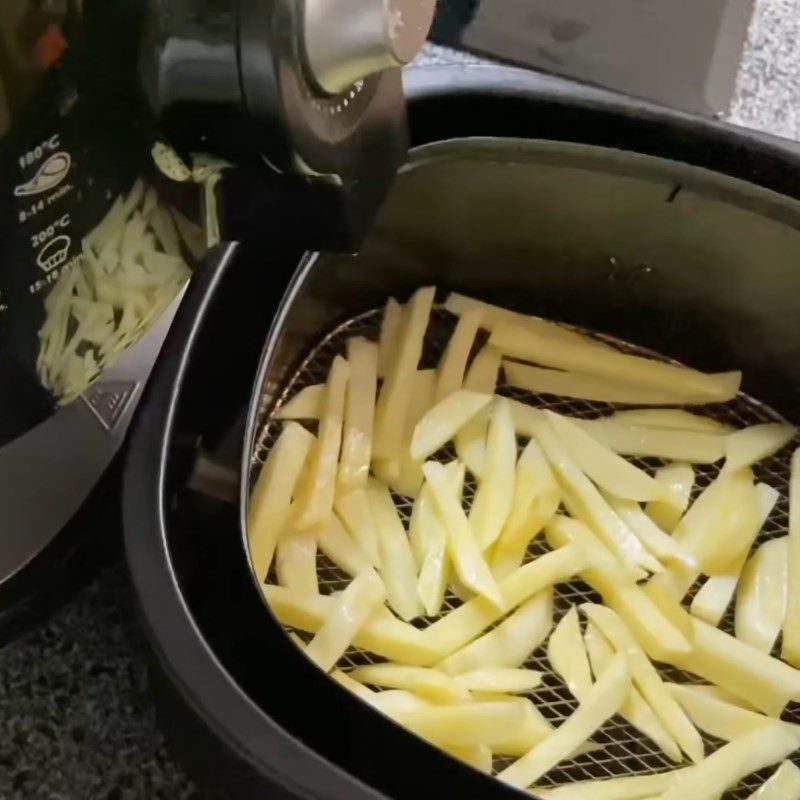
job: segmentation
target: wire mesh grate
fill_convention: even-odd
[[[678,767],[656,745],[619,716],[614,716],[591,739],[602,747],[564,762],[549,772],[539,785],[544,786],[666,771]],[[265,396],[262,407],[271,410],[263,420],[252,458],[252,481],[275,441],[281,427],[270,415],[306,386],[325,382],[334,357],[346,353],[346,340],[356,335],[378,341],[383,309],[374,309],[341,323],[316,344],[275,396]],[[800,436],[792,444],[754,468],[757,480],[766,482],[780,492],[780,498],[764,526],[755,545],[788,533],[788,487],[790,472],[789,454],[800,442]],[[557,727],[578,707],[568,689],[551,673],[544,646],[532,653],[524,666],[547,673],[541,685],[527,694],[546,718]],[[532,405],[583,419],[597,418],[617,409],[613,404],[533,394],[500,382],[497,393]],[[734,401],[691,409],[739,428],[766,422],[785,422],[777,412],[741,393]],[[432,313],[419,368],[435,368],[458,319],[440,307]],[[575,604],[600,601],[599,595],[578,580],[557,586],[554,599],[554,624]],[[320,593],[327,594],[342,590],[351,579],[320,553],[317,562]],[[743,800],[759,787],[770,773],[770,769],[747,777],[732,791],[725,794],[726,800]],[[663,356],[617,339],[577,329],[623,352],[666,360]],[[692,500],[716,478],[720,468],[715,465],[696,465]],[[382,661],[371,654],[352,648],[339,663],[344,668]],[[658,665],[664,680],[686,683],[703,683],[699,678],[669,666]],[[425,627],[462,604],[455,594],[448,592],[441,616],[419,620],[414,624]],[[407,528],[413,502],[410,498],[393,495]],[[549,549],[540,536],[529,546],[526,561],[546,553]],[[650,472],[668,462],[649,458],[629,460]],[[733,609],[729,608],[719,627],[732,634],[734,628]],[[477,484],[468,473],[464,496],[466,506],[470,503]],[[783,719],[800,724],[800,705],[788,707]],[[707,753],[716,749],[723,743],[704,734]],[[495,758],[494,767],[497,772],[512,762],[512,758]],[[436,456],[445,462],[455,456],[453,451],[444,450]],[[697,583],[686,597],[689,601],[701,584]],[[297,632],[305,642],[311,636]],[[773,653],[779,653],[780,639]],[[800,766],[800,753],[794,757]],[[267,580],[275,581],[274,572]]]

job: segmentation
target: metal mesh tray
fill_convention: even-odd
[[[678,768],[657,746],[617,715],[610,719],[591,739],[603,748],[577,757],[552,769],[538,785],[544,786],[578,781],[647,774]],[[375,309],[343,322],[321,339],[300,363],[275,396],[262,398],[262,408],[271,409],[262,421],[252,459],[253,479],[281,430],[279,424],[271,419],[273,412],[307,386],[324,382],[335,355],[345,355],[347,338],[360,335],[377,342],[383,309]],[[754,468],[757,480],[766,482],[781,493],[778,501],[755,544],[786,534],[788,527],[788,485],[790,473],[789,454],[800,442],[800,436],[792,444]],[[546,673],[541,685],[527,695],[552,724],[558,727],[578,706],[566,686],[551,673],[544,645],[531,654],[525,666]],[[615,411],[615,405],[544,395],[536,395],[502,383],[502,374],[496,393],[536,406],[587,420]],[[785,421],[777,412],[742,393],[732,402],[703,407],[703,414],[739,428],[761,423]],[[439,307],[433,311],[419,368],[435,368],[458,318]],[[579,579],[556,587],[554,602],[555,623],[574,604],[600,601],[599,595]],[[320,593],[327,594],[343,589],[351,579],[319,553],[317,565]],[[751,775],[725,796],[726,800],[743,800],[764,782],[771,769]],[[666,360],[663,356],[614,338],[576,328],[624,352]],[[695,465],[696,479],[691,501],[719,474],[719,466]],[[383,660],[353,647],[339,664],[346,668]],[[665,665],[658,665],[663,679],[681,683],[703,683],[695,676]],[[410,517],[413,500],[396,494],[394,498],[406,527]],[[540,536],[529,546],[526,561],[545,553],[549,548]],[[477,484],[468,472],[464,495],[465,507],[470,505]],[[800,704],[788,706],[783,719],[800,724]],[[631,459],[636,465],[651,470],[667,463],[657,459]],[[447,593],[443,615],[462,604],[454,594]],[[734,622],[731,606],[719,627],[732,634]],[[703,734],[708,753],[724,743]],[[495,773],[515,759],[495,758]],[[419,619],[414,624],[423,629],[438,618]],[[445,450],[438,454],[444,460],[455,457],[455,452]],[[686,598],[691,599],[700,584],[696,584]],[[311,636],[296,632],[306,642]],[[800,751],[793,757],[800,766]],[[274,569],[267,581],[275,581]],[[779,652],[780,639],[773,653]]]

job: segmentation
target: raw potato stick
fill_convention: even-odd
[[[368,570],[373,566],[359,545],[346,530],[336,515],[333,515],[327,526],[319,531],[316,536],[319,549],[337,566],[352,577],[356,576]]]
[[[406,690],[436,703],[469,703],[471,699],[468,690],[453,679],[435,669],[409,666],[393,663],[385,663],[357,667],[349,673],[352,678],[362,683],[385,688]]]
[[[519,758],[525,755],[536,745],[551,735],[555,729],[538,710],[530,699],[526,697],[519,697],[503,694],[473,692],[473,698],[485,702],[504,702],[516,705],[523,713],[523,723],[513,731],[509,731],[508,735],[500,742],[496,742],[493,746],[494,752],[498,755]]]
[[[436,391],[436,402],[441,401],[454,392],[462,388],[467,362],[477,334],[482,314],[482,309],[476,308],[466,312],[461,316],[449,341],[439,364]]]
[[[358,488],[362,488],[366,485],[371,460],[373,427],[377,385],[377,370],[378,346],[358,336],[349,340],[347,344],[349,372],[345,409],[344,425],[338,476],[339,486],[345,492]]]
[[[329,672],[344,654],[363,626],[385,599],[385,592],[383,584],[375,572],[371,570],[355,578],[345,590],[335,598],[323,623],[305,650],[306,655],[324,671]]]
[[[579,700],[587,695],[592,685],[591,671],[579,622],[577,607],[573,605],[559,622],[550,637],[547,650],[548,659],[552,669],[565,683],[574,697]]]
[[[791,462],[791,473],[789,491],[789,539],[787,569],[787,608],[784,624],[781,657],[796,667],[800,667],[800,448],[794,452]]]
[[[667,429],[724,434],[732,433],[733,429],[728,425],[712,418],[678,409],[668,408],[659,408],[655,409],[637,409],[613,412],[611,419],[628,424]]]
[[[460,674],[455,679],[458,684],[471,691],[488,692],[495,692],[505,694],[515,694],[527,692],[540,685],[542,678],[542,673],[534,670],[514,668],[492,668]]]
[[[424,415],[415,428],[411,442],[411,457],[417,460],[423,460],[433,454],[454,437],[458,430],[491,402],[492,396],[462,389],[449,394]]]
[[[306,530],[327,524],[332,513],[336,484],[336,473],[341,444],[345,400],[349,369],[347,362],[342,357],[335,357],[326,386],[324,411],[320,423],[318,440],[311,453],[307,478],[298,505],[298,516],[296,522],[298,530]]]
[[[417,291],[412,297],[403,313],[403,320],[395,355],[387,366],[387,371],[376,406],[373,450],[375,458],[398,459],[403,445],[402,441],[413,378],[417,370],[435,293],[435,287],[427,287]]]
[[[775,423],[768,423],[743,429],[729,435],[726,441],[726,459],[724,467],[725,471],[733,471],[754,465],[773,455],[791,441],[796,433],[796,429],[790,425]]]
[[[530,752],[498,774],[499,779],[517,788],[527,788],[561,761],[567,758],[603,724],[618,711],[630,689],[630,675],[625,655],[618,654],[598,681],[586,695],[576,711],[549,737],[533,748]]]
[[[673,463],[657,470],[654,477],[665,485],[669,492],[664,499],[648,503],[645,510],[648,516],[665,532],[671,533],[679,523],[682,516],[688,507],[695,480],[694,471],[690,464]]]
[[[547,637],[552,627],[553,589],[546,588],[526,601],[502,622],[490,631],[449,656],[438,664],[437,668],[449,674],[456,675],[483,669],[519,667],[526,662],[531,653],[539,647]]]
[[[258,478],[250,500],[247,524],[249,548],[255,574],[259,582],[266,579],[279,537],[288,519],[290,505],[302,469],[315,438],[297,423],[290,422],[285,427],[269,454]]]
[[[764,785],[750,795],[748,800],[800,800],[800,769],[788,760],[783,762],[780,766],[764,784]]]
[[[279,540],[276,553],[276,575],[280,585],[304,594],[313,595],[318,594],[318,588],[316,564],[317,544],[316,538],[313,533],[293,531],[290,526],[289,531]]]
[[[742,374],[737,372],[717,375],[705,374],[685,367],[626,354],[613,350],[580,343],[549,341],[540,334],[517,325],[501,323],[491,332],[490,343],[509,356],[536,363],[542,366],[584,373],[672,393],[684,393],[704,398],[709,402],[724,402],[737,396]]]
[[[462,745],[460,746],[452,745],[443,747],[442,750],[458,760],[486,774],[491,774],[492,770],[493,758],[492,750],[486,745]]]
[[[317,420],[321,415],[324,402],[325,384],[316,384],[304,388],[278,409],[274,415],[274,419],[283,419],[294,420],[298,419]]]
[[[401,333],[403,312],[403,308],[395,298],[389,298],[385,305],[380,335],[378,363],[378,375],[383,378],[387,375],[389,367],[396,355],[398,340]]]
[[[629,776],[599,780],[583,781],[556,787],[538,789],[534,792],[544,800],[646,800],[650,798],[658,798],[684,770],[675,770],[653,774]]]
[[[345,495],[337,495],[334,504],[335,513],[369,560],[371,564],[380,570],[381,564],[377,531],[370,507],[368,498],[365,490],[357,489]]]
[[[517,448],[515,430],[508,401],[503,398],[496,398],[490,418],[487,437],[485,470],[474,497],[469,516],[469,521],[480,549],[485,551],[494,544],[501,532],[511,511],[514,497]]]
[[[786,758],[798,745],[798,736],[779,725],[765,727],[743,736],[729,743],[710,755],[705,760],[682,773],[661,796],[662,800],[717,800],[724,791],[735,785],[745,776]]]

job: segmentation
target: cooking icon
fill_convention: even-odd
[[[68,152],[60,151],[48,157],[42,164],[35,175],[30,181],[16,186],[14,190],[15,196],[20,197],[35,195],[51,190],[60,184],[69,173],[71,165],[71,158]]]
[[[59,235],[46,244],[38,253],[36,261],[40,268],[46,272],[50,272],[53,269],[59,266],[66,260],[71,242],[71,237],[64,235]]]

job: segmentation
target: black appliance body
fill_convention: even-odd
[[[280,208],[270,238],[220,246],[186,296],[147,390],[124,481],[127,556],[155,660],[155,686],[168,734],[204,787],[218,797],[417,798],[450,795],[511,797],[512,791],[445,756],[378,715],[307,662],[268,612],[253,582],[242,544],[240,490],[249,465],[252,425],[266,369],[293,362],[339,321],[380,305],[386,295],[433,283],[518,309],[610,333],[710,370],[743,367],[749,390],[795,422],[800,418],[800,332],[793,311],[800,286],[800,151],[789,143],[522,71],[497,67],[440,68],[407,72],[412,152],[358,257],[320,257],[282,238]]]

